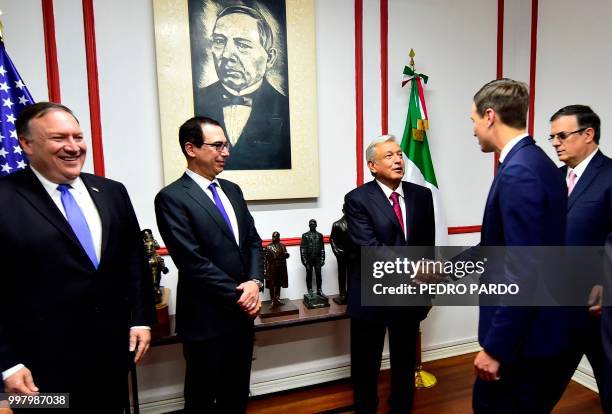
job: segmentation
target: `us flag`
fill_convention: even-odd
[[[2,38],[0,38],[0,176],[4,176],[26,167],[28,161],[19,144],[15,126],[15,121],[21,111],[27,106],[34,103],[31,95],[23,82],[14,65],[7,53]]]

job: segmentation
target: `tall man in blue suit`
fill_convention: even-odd
[[[566,242],[568,246],[603,246],[609,233],[612,232],[612,160],[603,154],[598,147],[600,136],[600,118],[590,107],[583,105],[571,105],[560,109],[551,118],[551,130],[549,140],[554,147],[560,160],[565,164],[560,170],[562,177],[566,181],[568,190],[567,223]],[[591,275],[579,275],[580,283],[587,289],[585,293],[585,306],[590,293],[591,316],[588,307],[572,309],[572,321],[575,358],[568,367],[568,382],[579,363],[582,356],[586,355],[591,365],[600,390],[603,385],[603,355],[601,339],[600,301],[601,297],[603,268]]]
[[[367,147],[366,154],[368,166],[375,179],[348,193],[345,197],[344,209],[352,242],[357,246],[435,246],[435,224],[432,194],[428,188],[402,181],[404,174],[404,163],[402,151],[392,135],[386,135],[375,140]],[[361,277],[360,260],[358,256],[351,264],[347,311],[351,319],[351,376],[353,385],[355,413],[360,414],[376,414],[378,405],[377,386],[385,335],[388,330],[391,367],[391,391],[389,401],[390,413],[411,413],[414,397],[414,373],[416,358],[416,340],[420,321],[427,315],[427,307],[385,307],[363,306],[361,302]]]
[[[186,121],[179,129],[179,143],[187,161],[187,170],[183,176],[160,191],[155,200],[155,208],[159,230],[179,271],[177,298],[176,331],[183,344],[183,350],[186,361],[185,396],[185,411],[189,413],[245,413],[247,407],[251,364],[254,337],[253,322],[261,307],[259,292],[263,285],[263,269],[261,241],[239,186],[229,181],[217,178],[224,168],[226,159],[229,155],[229,144],[219,123],[207,117],[195,117]]]
[[[554,164],[525,131],[529,97],[526,85],[508,78],[487,83],[475,94],[471,117],[474,125],[474,131],[483,152],[499,154],[500,165],[490,189],[485,208],[481,233],[481,246],[547,246],[564,245],[565,238],[566,187]],[[567,360],[567,321],[562,312],[555,308],[496,306],[484,306],[481,302],[478,337],[482,350],[475,359],[474,365],[477,378],[474,386],[473,405],[475,414],[490,413],[549,413],[562,394],[565,385],[559,378],[560,362]],[[521,287],[532,286],[542,275],[541,264],[532,259],[519,269],[503,264],[494,276],[504,281],[516,283]]]

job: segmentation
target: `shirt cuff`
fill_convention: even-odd
[[[2,372],[2,380],[4,381],[11,376],[21,369],[26,367],[22,364],[18,364]]]
[[[149,326],[133,326],[129,329],[142,329],[151,330],[151,327]]]

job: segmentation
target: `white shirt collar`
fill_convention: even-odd
[[[261,86],[263,82],[263,77],[261,80],[254,84],[240,91],[237,91],[233,89],[226,86],[225,84],[221,83],[224,88],[233,95],[238,96],[247,95],[252,93],[258,90]]]
[[[212,180],[210,180],[189,169],[186,169],[185,173],[196,182],[199,186],[205,190],[209,187],[211,183],[216,183],[218,187],[220,187],[220,183],[216,177]]]
[[[580,178],[588,166],[588,165],[592,159],[599,150],[597,147],[592,153],[583,160],[574,168],[573,169],[568,167],[567,172],[567,176],[569,176],[569,172],[573,170],[576,175],[577,178]]]
[[[30,165],[32,171],[39,180],[49,195],[56,191],[59,184],[53,182],[49,180],[33,167]],[[69,184],[75,191],[82,192],[84,191],[87,192],[85,185],[80,177],[78,177],[75,179],[62,184]]]
[[[504,160],[508,154],[517,143],[522,139],[530,135],[527,133],[522,133],[511,140],[504,146],[500,153],[499,160],[500,163],[504,161]]]
[[[390,198],[392,193],[394,192],[398,193],[401,198],[404,198],[403,187],[402,183],[400,181],[400,185],[396,188],[398,189],[393,190],[378,180],[375,180],[376,182],[380,187],[384,193],[387,199],[389,199]]]

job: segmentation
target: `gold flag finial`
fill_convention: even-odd
[[[0,19],[0,41],[3,41],[4,31],[3,23]],[[0,9],[0,16],[4,15],[3,14],[3,13]]]
[[[412,70],[415,70],[415,65],[414,61],[415,53],[412,47],[409,54],[410,60],[410,66]]]

